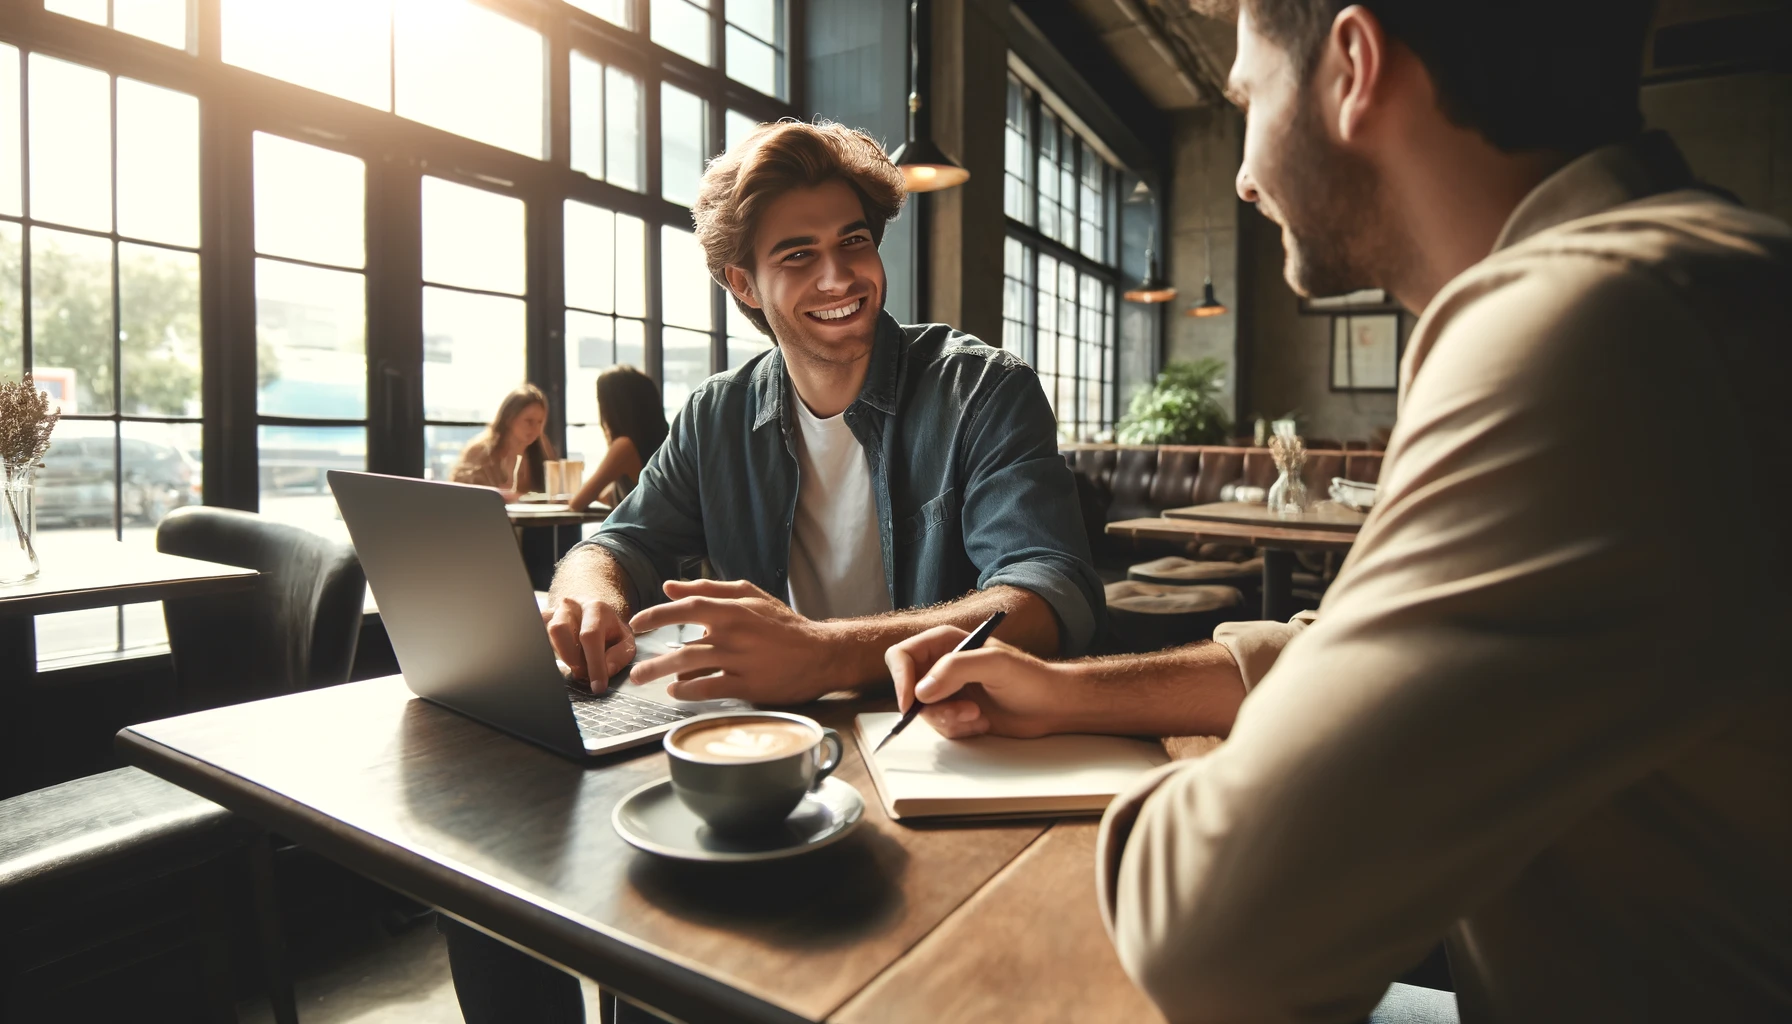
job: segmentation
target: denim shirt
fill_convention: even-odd
[[[862,392],[843,414],[870,461],[884,572],[893,609],[922,608],[1003,584],[1025,589],[1048,601],[1060,625],[1060,655],[1081,654],[1095,635],[1105,607],[1102,587],[1091,561],[1073,477],[1057,449],[1055,419],[1034,372],[1015,356],[941,324],[904,326],[882,313]],[[746,579],[781,600],[788,600],[788,566],[800,479],[790,404],[796,400],[776,346],[735,370],[711,377],[693,393],[631,491],[588,542],[609,551],[628,575],[630,605],[637,611],[664,600],[661,586],[686,558],[707,557],[721,579]]]

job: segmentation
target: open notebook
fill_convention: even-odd
[[[1059,735],[1027,740],[988,736],[956,741],[943,738],[923,719],[918,719],[873,758],[871,752],[900,718],[895,712],[857,715],[854,728],[879,796],[890,818],[1098,814],[1137,777],[1168,760],[1159,742],[1112,736]]]

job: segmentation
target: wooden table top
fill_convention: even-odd
[[[604,521],[612,510],[608,505],[596,504],[582,510],[574,510],[563,503],[513,503],[506,506],[507,515],[514,526],[562,526],[579,525]]]
[[[0,587],[0,617],[36,615],[198,595],[248,587],[259,573],[251,569],[113,544],[105,555],[77,562],[46,561],[35,580]]]
[[[1207,542],[1236,543],[1279,550],[1306,550],[1347,552],[1354,543],[1356,533],[1333,529],[1252,524],[1211,520],[1173,519],[1160,516],[1112,522],[1106,525],[1106,531],[1111,534],[1177,542]]]
[[[1261,503],[1225,502],[1166,509],[1161,514],[1168,518],[1200,521],[1227,522],[1260,527],[1266,526],[1326,530],[1356,534],[1366,519],[1366,514],[1328,500],[1315,503],[1306,511],[1294,516],[1282,516],[1271,513],[1266,505]]]
[[[900,826],[883,813],[854,742],[837,773],[866,796],[866,819],[847,842],[790,861],[759,865],[695,865],[666,861],[629,848],[611,828],[610,813],[621,795],[667,772],[658,746],[584,767],[414,697],[392,676],[129,727],[118,736],[126,758],[386,884],[678,1018],[764,1021],[977,1020],[1052,1020],[1154,1020],[1153,1011],[1122,974],[1094,909],[1092,821]],[[848,734],[853,713],[890,709],[891,701],[833,700],[810,705],[806,712]]]

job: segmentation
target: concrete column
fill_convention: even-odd
[[[1223,398],[1235,421],[1251,411],[1242,407],[1239,394],[1238,204],[1233,186],[1242,150],[1243,117],[1230,106],[1222,108],[1199,108],[1175,113],[1172,123],[1172,184],[1170,189],[1168,263],[1166,272],[1179,293],[1169,313],[1165,342],[1165,363],[1216,357],[1229,366]],[[1185,312],[1202,301],[1204,279],[1211,274],[1217,298],[1230,309],[1224,316],[1192,318]]]
[[[970,171],[970,181],[956,188],[914,196],[927,224],[925,286],[919,315],[930,321],[948,323],[995,345],[1002,344],[1003,199],[1003,141],[1006,87],[1006,5],[992,0],[933,0],[933,129],[936,142]]]

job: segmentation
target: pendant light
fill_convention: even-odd
[[[1146,249],[1147,269],[1145,278],[1122,295],[1128,301],[1152,304],[1169,302],[1177,296],[1177,290],[1162,277],[1158,261],[1153,248],[1156,217],[1155,200],[1145,182],[1139,181],[1127,202],[1132,203],[1150,200],[1152,204]]]
[[[891,155],[892,161],[903,174],[906,191],[911,192],[937,191],[957,186],[968,180],[969,172],[941,150],[934,142],[931,133],[931,111],[924,96],[931,88],[931,12],[929,0],[911,0],[909,11],[910,54],[907,141]]]
[[[1223,315],[1229,311],[1225,305],[1217,300],[1210,275],[1204,282],[1203,295],[1202,301],[1188,310],[1186,315],[1201,318]]]
[[[1204,234],[1207,272],[1205,276],[1202,301],[1186,310],[1188,316],[1202,318],[1224,315],[1230,310],[1216,298],[1211,276],[1212,258],[1211,230],[1206,203],[1207,193],[1207,179],[1203,174],[1202,185],[1203,232]]]

